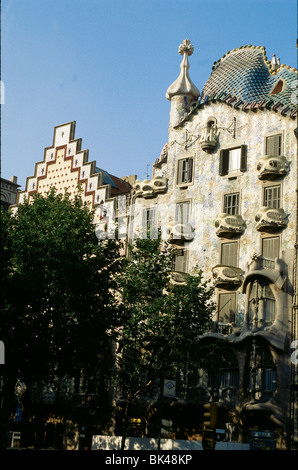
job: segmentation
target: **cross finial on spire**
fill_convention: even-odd
[[[191,56],[193,53],[194,49],[193,45],[189,42],[191,41],[187,39],[185,39],[182,44],[180,44],[178,51],[180,55],[182,55],[186,54],[189,56]]]

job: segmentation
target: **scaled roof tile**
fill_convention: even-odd
[[[265,49],[266,48],[257,46],[244,46],[227,53],[218,61],[214,64],[212,72],[203,89],[201,97],[201,103],[207,103],[209,99],[220,101],[224,101],[229,104],[239,108],[241,104],[247,109],[260,109],[265,108],[280,112],[287,113],[292,117],[296,115],[297,106],[296,102],[293,98],[293,94],[297,88],[297,71],[287,66],[281,65],[277,71],[272,71],[271,64],[267,59]],[[277,84],[281,79],[283,83],[281,91],[275,94],[271,94]],[[234,97],[234,99],[230,101],[229,97]]]

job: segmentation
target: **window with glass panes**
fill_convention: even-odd
[[[233,215],[238,215],[239,213],[239,193],[233,193],[231,194],[225,194],[224,197],[224,213],[227,213]]]
[[[156,206],[144,209],[143,214],[143,229],[146,233],[150,233],[150,238],[155,238],[157,234],[156,212]]]
[[[184,224],[189,222],[190,212],[190,202],[182,202],[176,204],[175,213],[175,221],[178,223]]]
[[[232,177],[237,174],[238,171],[242,172],[246,171],[247,167],[247,145],[240,145],[242,146],[232,149],[224,149],[220,150],[219,167],[219,174],[222,176],[228,175]]]
[[[186,273],[187,265],[187,250],[183,249],[177,249],[175,254],[173,266],[173,271],[176,272]]]
[[[271,208],[280,208],[281,189],[280,185],[273,185],[275,186],[270,186],[264,187],[264,206]]]
[[[275,302],[275,298],[271,289],[269,285],[267,285],[263,287],[263,292],[264,312],[265,322],[267,326],[272,324],[274,322],[275,316],[275,308],[276,304]]]
[[[238,264],[238,243],[236,242],[233,242],[229,243],[223,243],[221,246],[221,264],[227,266],[232,266],[236,267]]]
[[[181,159],[178,161],[177,174],[177,184],[179,185],[184,183],[188,183],[192,182],[193,174],[193,158],[184,158],[186,159]]]
[[[280,134],[270,136],[266,137],[266,155],[275,156],[280,156],[282,153],[282,135]]]

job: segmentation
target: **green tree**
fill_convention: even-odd
[[[195,354],[198,337],[205,332],[210,325],[210,320],[213,309],[211,299],[213,291],[203,280],[202,273],[198,270],[185,278],[185,284],[175,285],[172,280],[173,250],[158,237],[154,239],[138,239],[130,250],[130,255],[127,259],[121,276],[119,280],[123,309],[122,326],[119,332],[119,347],[116,359],[116,378],[122,395],[125,399],[124,418],[126,423],[129,407],[138,396],[156,393],[156,386],[160,379],[167,373],[176,374],[182,371],[187,375],[188,371],[198,367],[200,362],[200,356]],[[125,438],[126,428],[123,433]]]
[[[18,379],[25,383],[29,391],[33,383],[53,383],[65,377],[72,377],[82,373],[90,384],[100,372],[102,382],[109,378],[113,361],[111,349],[111,333],[118,316],[115,292],[116,286],[116,273],[121,271],[118,240],[105,240],[99,243],[92,223],[93,213],[79,195],[72,199],[68,193],[58,195],[55,190],[51,190],[46,197],[37,194],[32,203],[26,202],[18,207],[17,215],[2,214],[1,232],[2,236],[2,268],[1,324],[0,337],[4,341],[6,350],[5,379],[6,386],[3,399],[8,397]]]

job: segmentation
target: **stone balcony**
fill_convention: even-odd
[[[175,271],[173,272],[172,273],[170,282],[175,285],[181,285],[185,284],[186,278],[186,273],[178,272]]]
[[[195,235],[195,233],[194,229],[190,223],[183,223],[185,224],[178,223],[174,223],[169,227],[168,232],[168,236],[169,234],[168,241],[170,243],[177,244],[192,241]]]
[[[239,236],[243,234],[246,228],[246,224],[241,215],[235,215],[226,213],[222,213],[217,216],[215,223],[217,237],[229,238],[233,238]]]
[[[208,123],[203,132],[203,134],[200,140],[200,144],[203,151],[210,152],[214,150],[217,144],[217,132],[216,127],[213,123]]]
[[[290,169],[290,164],[287,159],[283,156],[265,156],[260,159],[257,165],[257,171],[259,172],[258,177],[261,180],[267,180],[271,181],[285,176],[289,173]]]
[[[217,142],[217,141],[215,137],[213,139],[209,136],[205,136],[201,139],[200,143],[202,150],[207,151],[205,152],[210,152],[215,149]]]
[[[264,206],[260,208],[255,217],[256,225],[256,230],[269,233],[274,233],[278,232],[282,230],[287,226],[288,220],[288,216],[282,208],[271,208]]]
[[[232,266],[220,265],[220,264],[213,267],[212,270],[213,280],[215,287],[220,288],[227,289],[227,290],[236,288],[240,287],[243,281],[243,277],[244,273],[240,268]]]
[[[163,177],[159,176],[157,176],[150,180],[146,179],[147,180],[141,181],[137,180],[134,185],[135,195],[138,197],[148,198],[152,198],[156,196],[156,194],[162,193],[167,191],[167,179]]]

